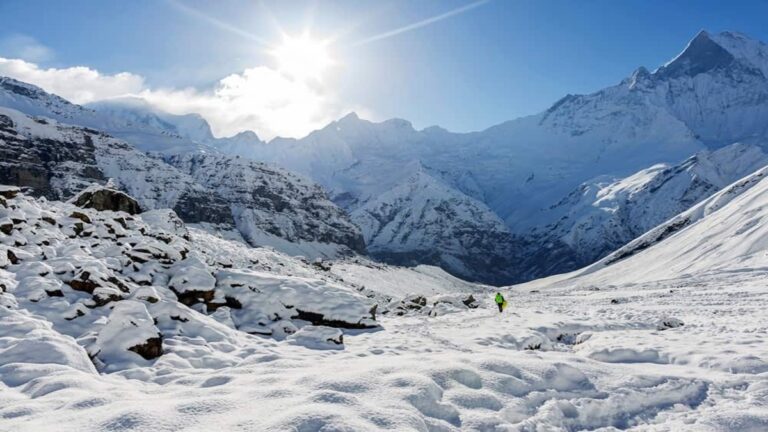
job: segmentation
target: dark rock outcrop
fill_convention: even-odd
[[[82,192],[71,201],[79,207],[90,208],[100,211],[122,211],[132,215],[141,213],[141,208],[136,200],[124,193],[110,188],[91,187]]]
[[[138,354],[147,360],[151,360],[159,357],[163,354],[162,341],[162,335],[158,333],[158,336],[153,338],[148,339],[145,343],[134,346],[129,348],[129,350]]]

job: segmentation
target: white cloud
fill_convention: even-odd
[[[18,58],[29,61],[36,62],[42,62],[50,60],[54,57],[54,52],[49,48],[30,36],[21,34],[13,34],[0,39],[0,55],[10,57]]]
[[[112,75],[105,75],[93,69],[81,66],[60,69],[54,68],[44,69],[33,63],[18,59],[12,59],[0,58],[0,76],[7,76],[36,85],[47,91],[58,95],[75,103],[81,104],[141,92],[144,88],[144,79],[140,76],[125,72]]]
[[[202,115],[211,123],[214,133],[219,136],[228,136],[244,130],[254,130],[263,138],[267,139],[278,136],[301,137],[346,113],[348,109],[338,102],[328,90],[318,83],[311,83],[286,76],[271,68],[261,66],[248,69],[238,74],[232,74],[220,80],[214,88],[207,91],[199,91],[194,89],[178,90],[146,90],[139,95],[162,110],[177,114],[196,112]]]
[[[143,77],[127,72],[109,75],[87,67],[53,68],[44,69],[35,64],[22,60],[0,58],[0,75],[8,76],[33,84],[76,103],[85,103],[125,96],[139,96],[161,110],[176,114],[199,113],[209,122],[216,136],[228,136],[246,130],[253,130],[263,139],[269,139],[275,136],[300,137],[347,113],[350,109],[337,101],[330,90],[317,80],[310,82],[289,77],[271,68],[259,66],[222,78],[212,89],[154,89],[147,86]]]

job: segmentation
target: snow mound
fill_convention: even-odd
[[[343,334],[339,329],[321,326],[306,326],[289,336],[287,340],[295,344],[315,349],[343,349]]]

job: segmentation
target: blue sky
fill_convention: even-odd
[[[768,1],[641,1],[491,0],[476,7],[416,29],[362,44],[368,38],[468,5],[471,1],[448,0],[340,1],[278,1],[119,0],[0,0],[0,58],[21,58],[42,68],[68,68],[84,65],[107,76],[126,71],[141,78],[143,88],[172,90],[192,87],[204,93],[219,85],[222,78],[259,66],[276,68],[268,46],[280,44],[281,34],[297,35],[309,28],[314,39],[334,38],[326,49],[335,64],[323,74],[322,82],[313,82],[306,89],[317,111],[302,114],[322,122],[352,108],[377,119],[396,117],[410,119],[417,128],[437,124],[455,131],[479,130],[512,118],[541,111],[565,94],[591,92],[620,81],[641,64],[652,69],[673,57],[698,30],[735,30],[768,42]],[[269,117],[246,124],[265,135],[284,132],[279,127],[268,131]],[[224,135],[238,128],[231,125],[218,130]],[[247,109],[247,100],[241,100],[241,109]]]

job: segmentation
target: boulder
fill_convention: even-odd
[[[15,186],[4,185],[0,185],[0,197],[2,197],[8,199],[12,199],[16,197],[20,192],[20,188]]]
[[[685,324],[682,320],[672,317],[668,317],[661,320],[657,325],[657,330],[662,331],[675,328],[681,327]]]
[[[135,199],[124,193],[117,190],[99,186],[91,186],[83,191],[70,201],[81,208],[91,208],[100,211],[120,211],[128,213],[132,215],[140,213],[142,211],[138,203]]]
[[[109,316],[106,323],[99,333],[89,351],[102,370],[108,372],[146,365],[145,361],[159,357],[163,353],[161,332],[155,325],[153,317],[149,313],[144,303],[132,300],[124,300],[116,303]]]
[[[149,360],[159,357],[163,354],[162,343],[162,335],[158,333],[157,337],[153,337],[148,339],[143,343],[128,348],[128,350],[136,353],[143,357],[144,359]]]

